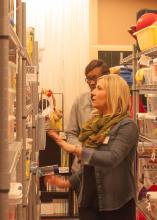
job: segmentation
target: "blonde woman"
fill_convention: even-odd
[[[129,88],[125,80],[118,75],[111,74],[100,77],[97,81],[96,88],[91,92],[92,98],[92,105],[97,109],[97,113],[93,117],[93,118],[85,123],[80,134],[79,138],[82,143],[82,146],[76,146],[68,143],[61,139],[55,132],[51,131],[49,134],[57,143],[62,148],[66,151],[76,155],[80,160],[82,165],[81,170],[74,174],[66,181],[54,176],[47,177],[47,181],[51,184],[61,187],[71,187],[74,189],[80,181],[81,183],[81,189],[78,200],[79,200],[79,220],[135,220],[135,184],[132,172],[132,166],[135,156],[136,148],[138,140],[138,130],[136,124],[129,116],[130,94]]]

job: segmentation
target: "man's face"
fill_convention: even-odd
[[[86,81],[89,86],[91,91],[94,89],[95,89],[97,81],[97,80],[101,75],[102,77],[101,68],[102,67],[97,67],[92,70],[87,74],[86,75]]]

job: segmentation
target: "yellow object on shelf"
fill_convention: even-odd
[[[157,27],[156,25],[152,25],[150,26],[149,26],[139,31],[134,33],[134,35],[138,36],[137,37],[137,41],[138,39],[139,46],[142,52],[143,51],[149,49],[155,46],[157,46]]]
[[[120,72],[120,66],[115,66],[110,68],[110,73],[113,74],[119,74]]]
[[[30,160],[26,160],[26,178],[29,178],[30,176]]]
[[[31,59],[33,54],[33,50],[34,36],[34,32],[35,32],[33,27],[28,27],[27,30],[27,51]]]

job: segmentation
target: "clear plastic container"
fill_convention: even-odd
[[[157,155],[157,147],[156,147],[150,142],[138,142],[138,144],[137,151],[140,156],[151,156],[154,151]]]
[[[145,133],[145,117],[146,113],[137,113],[137,119],[139,130],[141,135],[145,135],[146,131]]]
[[[144,80],[144,84],[150,85],[151,83],[152,85],[152,68],[150,67],[148,68],[143,68]]]
[[[156,139],[157,141],[157,116],[149,114],[148,112],[146,115],[145,113],[145,136],[146,136],[151,139]]]
[[[157,94],[148,94],[146,95],[147,99],[147,110],[148,112],[153,114],[157,114]]]

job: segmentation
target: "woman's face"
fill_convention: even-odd
[[[92,102],[93,107],[94,107],[100,111],[100,112],[104,114],[107,113],[108,113],[107,102],[107,94],[105,89],[104,88],[104,84],[103,79],[101,79],[97,81],[97,84],[95,89],[91,92]]]

